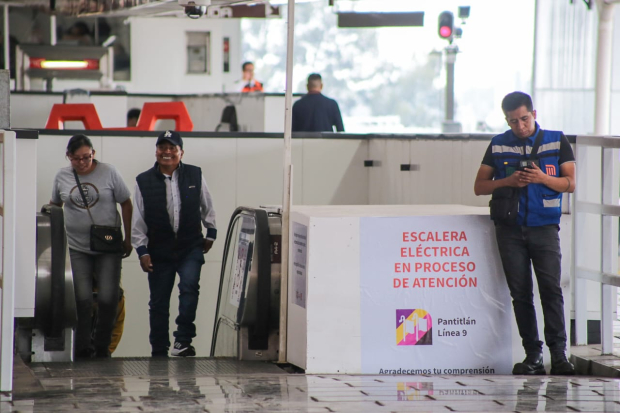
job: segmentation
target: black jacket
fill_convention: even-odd
[[[292,125],[292,131],[325,132],[333,132],[333,126],[335,126],[337,131],[342,132],[344,128],[339,107],[336,101],[326,97],[320,93],[309,93],[293,104]]]

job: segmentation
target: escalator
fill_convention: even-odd
[[[77,323],[77,315],[72,272],[65,229],[63,208],[46,204],[36,216],[37,229],[36,254],[37,260],[36,264],[35,307],[34,318],[21,318],[17,319],[16,343],[17,351],[24,360],[33,362],[66,361],[72,360],[73,348],[73,329]]]
[[[257,360],[274,361],[278,359],[280,303],[281,237],[281,214],[277,208],[251,208],[241,207],[236,209],[231,218],[228,228],[223,258],[211,351],[211,357],[232,357],[241,360]]]

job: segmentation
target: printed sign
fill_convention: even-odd
[[[230,298],[229,302],[234,306],[238,308],[242,297],[245,277],[247,269],[247,262],[250,242],[249,239],[249,235],[243,232],[240,232],[238,242],[234,273],[231,279],[232,284],[230,291]]]
[[[306,308],[306,277],[307,255],[307,226],[301,224],[293,221],[293,228],[292,250],[293,248],[292,274],[294,294],[291,298],[291,302],[303,308]]]
[[[504,276],[496,244],[493,225],[487,216],[431,216],[383,218],[373,217],[360,218],[362,374],[510,374],[512,366],[512,348],[511,323],[513,315],[511,300]]]

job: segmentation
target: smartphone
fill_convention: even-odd
[[[519,163],[517,170],[522,171],[529,168],[532,168],[533,163],[534,164],[539,167],[539,163],[538,159],[528,159],[524,160],[520,160]]]

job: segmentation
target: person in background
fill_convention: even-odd
[[[76,21],[62,36],[60,39],[60,43],[71,44],[75,44],[81,46],[89,46],[93,45],[94,41],[90,29],[86,23],[82,21]]]
[[[344,127],[339,107],[336,101],[325,96],[321,93],[323,87],[321,75],[316,73],[308,75],[307,87],[308,93],[293,104],[292,123],[292,131],[321,132],[333,132],[334,128],[339,132],[344,132]]]
[[[210,250],[217,235],[213,203],[201,168],[181,162],[184,153],[182,138],[178,132],[166,131],[160,134],[156,142],[156,161],[153,167],[137,176],[134,197],[136,211],[133,217],[132,243],[138,253],[142,270],[147,273],[150,292],[149,310],[150,330],[149,339],[153,357],[167,357],[170,345],[169,332],[169,314],[170,300],[177,272],[179,276],[179,314],[176,319],[177,329],[174,333],[175,342],[170,355],[183,357],[196,356],[196,350],[191,344],[196,334],[195,318],[198,304],[201,267],[205,262],[204,255]],[[202,224],[207,228],[205,239],[202,230]]]
[[[19,45],[19,42],[15,36],[9,35],[9,62],[10,78],[15,80],[16,62],[16,46]],[[2,51],[0,54],[0,69],[5,69],[5,61],[4,63],[5,58],[3,50],[4,50],[4,36],[0,32],[0,47]]]
[[[109,348],[110,353],[114,353],[119,344],[123,334],[125,317],[126,313],[125,308],[125,300],[124,291],[122,287],[120,289],[120,296],[117,308],[116,317],[113,328],[112,332],[111,341]]]
[[[544,335],[551,354],[551,375],[575,375],[574,367],[566,358],[567,339],[561,278],[561,252],[559,234],[560,226],[562,193],[572,193],[575,189],[575,158],[568,140],[561,131],[542,130],[536,121],[536,113],[530,96],[521,92],[514,92],[505,96],[502,102],[502,108],[510,130],[492,138],[483,159],[475,180],[474,191],[476,195],[491,195],[499,188],[508,187],[518,189],[518,205],[516,222],[502,222],[495,216],[496,239],[505,275],[512,299],[515,317],[526,356],[523,362],[515,364],[512,373],[516,375],[545,375],[542,353],[543,343],[539,338],[533,295],[532,265],[535,271],[544,317]],[[530,155],[538,141],[538,150],[534,157]]]
[[[124,291],[121,284],[119,291],[119,302],[116,311],[116,315],[113,326],[109,348],[110,354],[113,354],[120,342],[124,331],[124,323],[126,314],[125,307],[125,300]],[[94,305],[93,303],[92,331],[95,332],[98,316],[98,307],[97,302],[98,292],[95,284],[93,294]],[[95,338],[93,333],[91,341],[94,343]]]
[[[237,82],[237,87],[239,91],[243,93],[258,92],[263,92],[263,86],[261,82],[257,81],[254,77],[254,63],[247,61],[242,64],[242,79]]]
[[[141,113],[141,110],[137,108],[131,108],[127,113],[127,127],[136,127]]]
[[[133,209],[129,191],[120,174],[113,165],[97,161],[92,143],[87,136],[80,134],[72,137],[68,142],[66,155],[70,161],[70,166],[61,169],[55,176],[50,204],[64,206],[65,222],[74,282],[78,320],[75,341],[75,358],[110,357],[109,349],[113,327],[117,316],[122,258],[128,257],[132,251],[131,240],[131,222]],[[117,204],[121,205],[121,214],[124,231],[124,253],[120,254],[94,252],[90,250],[90,230],[92,222],[88,213],[87,207],[98,225],[116,226],[119,222]],[[93,284],[96,276],[98,315],[94,333],[94,345],[91,344],[93,307]],[[74,170],[79,177],[80,183],[86,199],[85,203],[75,178]]]

